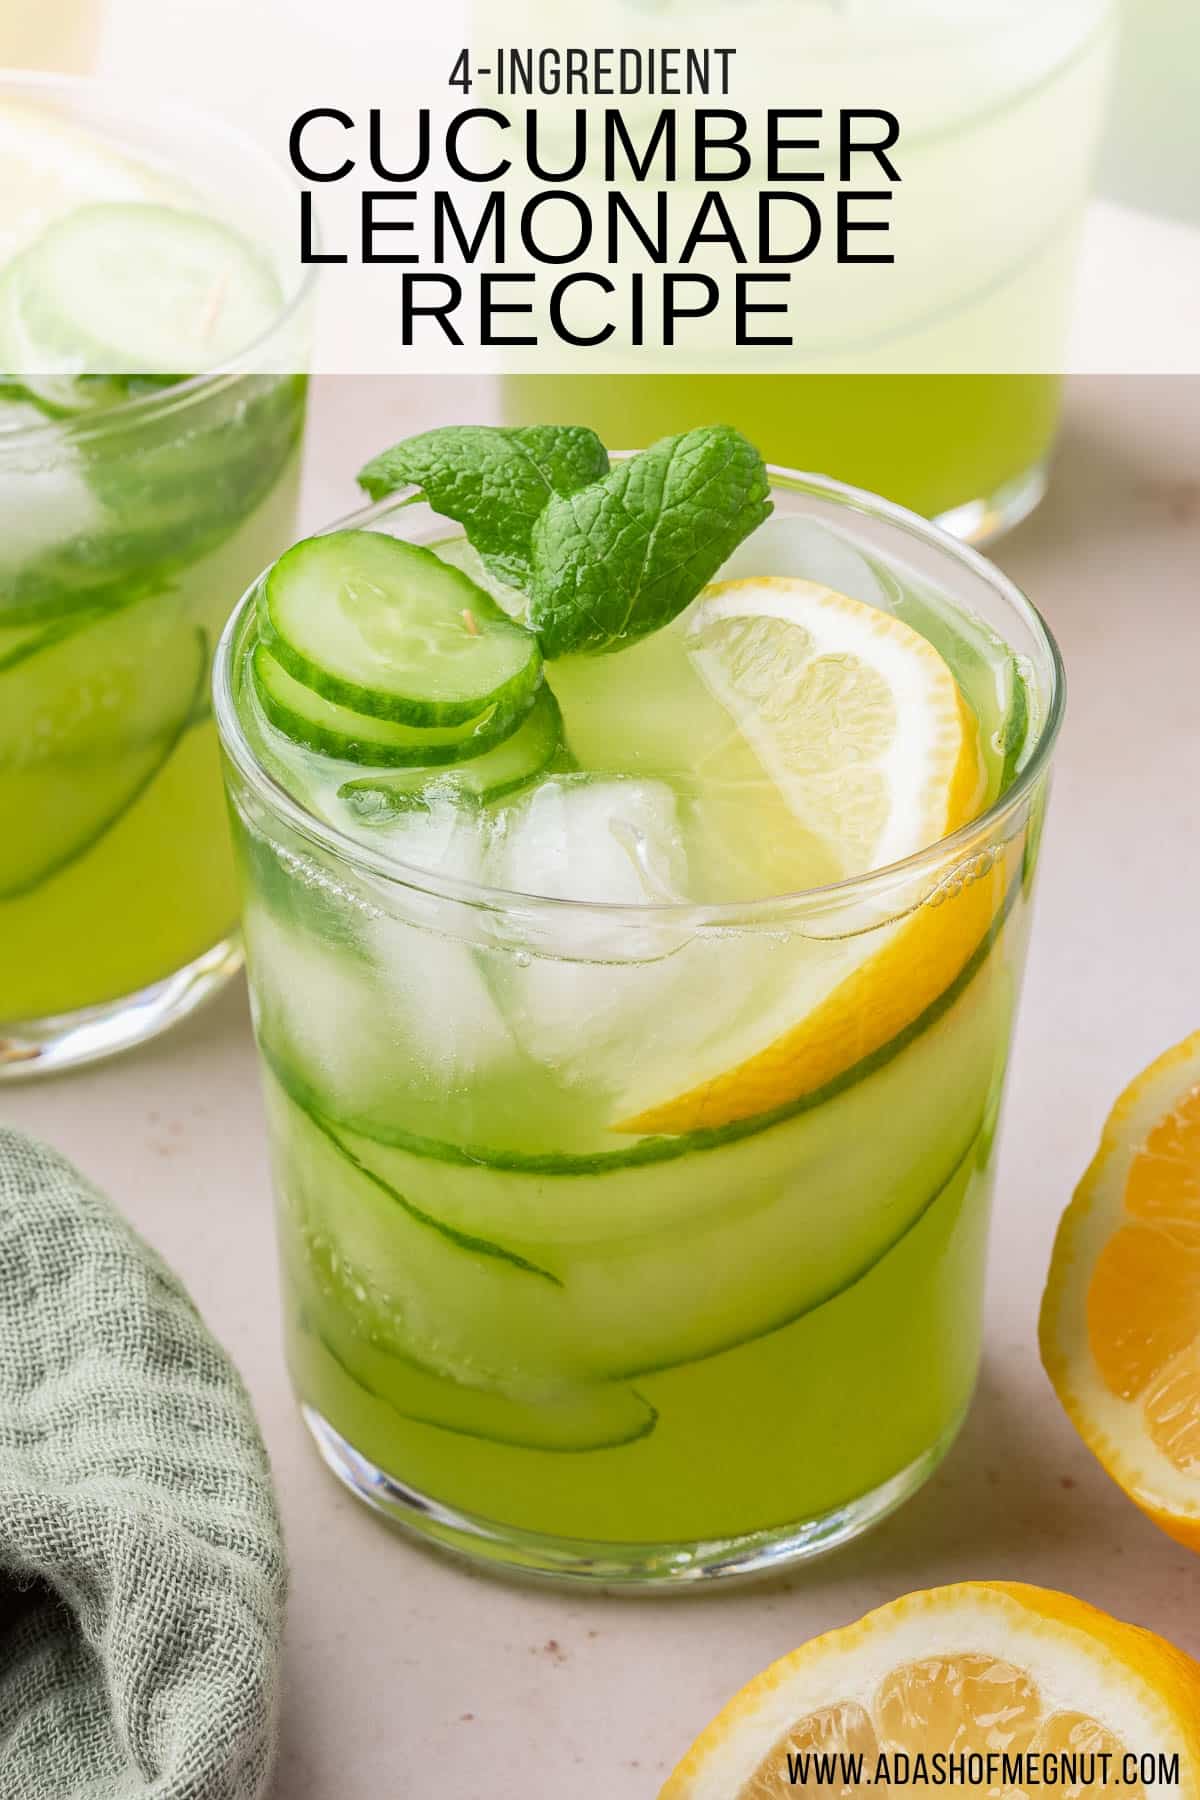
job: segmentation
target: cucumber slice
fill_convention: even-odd
[[[79,860],[127,813],[162,770],[190,725],[208,677],[208,647],[204,632],[176,625],[173,633],[148,663],[154,670],[153,696],[124,712],[118,704],[109,718],[90,716],[83,691],[70,686],[74,669],[89,644],[98,660],[110,654],[109,668],[97,661],[95,693],[119,694],[133,674],[129,665],[122,667],[101,626],[55,638],[42,657],[9,670],[0,681],[0,716],[16,683],[22,686],[0,728],[0,902],[19,899]],[[57,693],[81,708],[74,720],[52,702]],[[39,708],[38,695],[50,696],[50,703]]]
[[[273,490],[299,446],[307,387],[302,377],[245,377],[221,400],[213,398],[193,410],[188,430],[169,415],[145,427],[117,454],[106,432],[58,446],[41,469],[23,469],[13,478],[22,510],[13,511],[0,542],[0,628],[52,623],[70,612],[119,606],[168,587],[179,572],[231,537]]]
[[[513,623],[484,591],[429,550],[376,532],[347,530],[304,540],[285,553],[270,570],[259,601],[261,636],[283,668],[322,697],[364,715],[426,728],[461,725],[478,717],[488,706],[514,710],[534,695],[542,662],[535,636]]]
[[[434,730],[366,716],[322,697],[288,673],[261,641],[253,651],[252,666],[255,693],[269,722],[295,742],[345,761],[391,767],[431,767],[462,762],[481,755],[513,733],[522,715],[493,704],[461,725]]]
[[[264,1093],[281,1208],[282,1239],[290,1259],[301,1263],[295,1277],[310,1306],[331,1292],[330,1277],[335,1268],[334,1311],[343,1312],[390,1351],[451,1383],[503,1393],[517,1400],[538,1400],[549,1390],[589,1384],[589,1373],[561,1351],[562,1334],[573,1330],[571,1310],[559,1285],[496,1247],[474,1248],[463,1234],[446,1233],[373,1176],[316,1116],[295,1105],[268,1073]],[[510,1341],[514,1321],[520,1324],[520,1342]]]
[[[20,388],[42,419],[60,420],[98,411],[173,385],[180,378],[171,376],[101,375],[40,375],[29,373],[24,378]]]
[[[488,803],[520,791],[546,772],[564,752],[562,718],[556,699],[548,686],[542,685],[525,719],[507,739],[495,748],[449,772],[432,776],[424,769],[401,775],[367,776],[343,783],[337,794],[361,824],[386,823],[424,803],[423,795],[430,792]]]
[[[893,1152],[886,1180],[882,1141],[864,1136],[836,1174],[828,1171],[847,1131],[871,1118],[872,1093],[850,1094],[831,1102],[828,1116],[815,1112],[743,1141],[697,1169],[689,1160],[627,1171],[619,1189],[603,1176],[575,1177],[560,1199],[570,1219],[546,1218],[554,1205],[547,1181],[513,1173],[418,1167],[403,1153],[339,1134],[338,1144],[382,1192],[405,1192],[409,1204],[440,1211],[442,1234],[472,1226],[502,1233],[510,1253],[550,1266],[555,1283],[539,1283],[504,1326],[506,1350],[536,1367],[555,1358],[577,1379],[631,1379],[730,1349],[803,1317],[856,1283],[905,1237],[985,1138],[999,1086],[995,1050],[982,1033],[967,1048],[974,1060],[951,1096],[952,1119],[926,1107],[920,1122],[942,1134],[916,1155],[898,1127],[887,1136]],[[499,1346],[483,1347],[500,1322],[475,1318],[468,1329],[480,1339],[480,1355],[499,1356]],[[457,1321],[460,1301],[444,1286],[438,1303]],[[817,1192],[822,1196],[812,1216],[805,1209]],[[880,1086],[904,1089],[898,1078]],[[380,1243],[389,1226],[379,1219]]]
[[[130,748],[158,744],[193,706],[199,632],[183,603],[171,595],[142,596],[136,603],[83,616],[72,614],[44,629],[27,644],[27,653],[0,676],[0,768],[7,777],[49,763],[69,770],[88,761],[97,763],[123,755]]]
[[[313,1115],[328,1117],[344,1135],[472,1172],[503,1171],[537,1178],[605,1176],[672,1163],[699,1153],[719,1151],[817,1110],[886,1068],[945,1018],[988,964],[1023,889],[1023,873],[1016,874],[994,919],[962,970],[932,1004],[894,1038],[823,1086],[776,1110],[679,1136],[647,1136],[619,1149],[584,1152],[530,1151],[424,1135],[395,1116],[396,1082],[381,1082],[378,1098],[373,1094],[357,1104],[336,1091],[328,1070],[313,1064],[313,1045],[319,1041],[319,1029],[305,1042],[280,1017],[260,1022],[260,1049],[279,1083],[296,1104]],[[272,864],[272,886],[268,889],[275,912],[287,917],[286,899],[307,901],[307,888],[277,864]],[[289,973],[280,990],[291,993],[309,978],[301,969]],[[574,1208],[564,1208],[559,1220],[564,1230],[578,1217]],[[336,941],[331,907],[323,934]]]
[[[562,1285],[557,1276],[508,1248],[485,1237],[462,1232],[414,1204],[358,1157],[350,1146],[319,1114],[311,1113],[309,1117],[311,1125],[320,1132],[358,1174],[412,1221],[442,1235],[452,1246],[476,1256],[488,1257],[557,1286]]]
[[[1022,764],[1029,742],[1031,719],[1028,688],[1017,656],[984,621],[950,605],[940,593],[910,573],[902,583],[894,572],[880,564],[870,563],[888,610],[918,630],[937,650],[950,669],[964,697],[985,729],[997,719],[1000,723],[991,747],[996,759],[996,776],[987,796],[989,803],[1007,791]]]
[[[1002,735],[1003,762],[1000,779],[1000,794],[1006,793],[1022,767],[1029,747],[1033,716],[1027,682],[1019,661],[1014,655],[1011,659],[1010,686],[1011,701]]]
[[[624,1447],[650,1435],[658,1419],[655,1410],[633,1388],[618,1384],[595,1384],[554,1394],[539,1402],[523,1402],[499,1392],[468,1388],[365,1344],[333,1336],[325,1314],[320,1322],[302,1321],[311,1333],[311,1349],[299,1352],[302,1362],[299,1384],[306,1400],[358,1443],[365,1441],[347,1417],[348,1406],[358,1412],[352,1389],[358,1389],[358,1398],[412,1423],[513,1448],[554,1453],[587,1453]]]
[[[513,1447],[559,1453],[583,1453],[625,1446],[649,1435],[656,1423],[656,1412],[632,1387],[603,1383],[548,1390],[542,1398],[530,1400],[454,1381],[375,1343],[361,1333],[365,1322],[362,1305],[343,1291],[320,1302],[305,1299],[297,1333],[309,1341],[293,1345],[293,1354],[302,1362],[301,1385],[305,1398],[345,1431],[347,1402],[354,1406],[354,1397],[341,1392],[337,1375],[386,1412],[421,1425]]]
[[[277,277],[252,244],[231,228],[208,216],[175,207],[133,202],[83,206],[58,219],[8,266],[0,340],[0,362],[23,378],[68,378],[49,389],[50,402],[72,411],[70,379],[92,372],[180,376],[220,367],[262,335],[278,314],[283,298]]]
[[[308,1187],[321,1214],[319,1235],[342,1257],[360,1284],[395,1303],[417,1335],[408,1352],[425,1362],[452,1344],[455,1371],[506,1372],[508,1382],[623,1380],[720,1353],[810,1313],[867,1273],[902,1240],[961,1169],[977,1167],[995,1122],[1015,988],[1004,957],[984,963],[922,1030],[797,1110],[753,1122],[755,1129],[653,1141],[606,1157],[518,1157],[372,1137],[320,1120],[320,1101],[280,1062],[267,1019],[259,1018],[260,1039],[286,1119],[293,1186]],[[454,1251],[452,1233],[485,1238],[552,1277],[538,1280],[493,1256],[459,1258],[458,1273],[443,1258]],[[413,1243],[406,1213],[389,1194],[440,1226]],[[322,1143],[340,1152],[341,1167],[318,1167]]]

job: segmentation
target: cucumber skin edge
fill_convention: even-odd
[[[337,677],[293,648],[261,609],[258,615],[259,640],[287,673],[317,696],[369,719],[427,729],[450,729],[464,724],[493,707],[507,714],[517,713],[522,700],[536,695],[540,688],[542,661],[536,639],[515,622],[506,620],[513,632],[520,632],[531,640],[532,654],[525,665],[505,682],[485,695],[461,701],[437,702],[397,696],[385,700],[380,693]]]
[[[365,1395],[405,1422],[482,1442],[497,1444],[505,1448],[528,1450],[551,1455],[583,1455],[625,1447],[641,1441],[652,1434],[658,1424],[658,1410],[636,1390],[630,1389],[630,1395],[644,1410],[643,1422],[637,1430],[624,1436],[585,1445],[558,1445],[530,1442],[524,1439],[476,1430],[402,1410],[366,1382],[345,1362],[316,1325],[310,1323],[302,1309],[298,1330],[314,1340],[347,1379]],[[591,1384],[597,1388],[625,1385],[616,1381]],[[440,1377],[453,1387],[463,1387],[446,1377]],[[467,1390],[486,1397],[488,1390]]]
[[[260,639],[287,673],[319,696],[369,718],[427,728],[452,727],[466,723],[492,706],[516,712],[521,698],[535,695],[540,684],[542,657],[537,637],[508,615],[471,578],[428,551],[429,560],[463,593],[464,602],[475,614],[500,628],[505,635],[519,635],[528,640],[529,655],[525,664],[497,688],[487,694],[458,701],[435,701],[406,696],[387,696],[333,674],[297,649],[279,628],[272,613],[272,584],[289,558],[312,543],[323,546],[339,539],[373,537],[397,545],[405,543],[382,534],[350,529],[300,541],[275,562],[263,582],[256,611]],[[424,547],[404,544],[404,548],[419,552]]]
[[[560,1288],[564,1285],[557,1275],[493,1241],[463,1232],[426,1212],[407,1199],[391,1184],[365,1165],[341,1139],[333,1125],[311,1106],[299,1100],[284,1086],[289,1099],[303,1111],[311,1123],[361,1176],[387,1196],[417,1223],[442,1235],[457,1248],[504,1262],[521,1272],[537,1276]],[[264,1052],[264,1058],[274,1073],[274,1066]]]
[[[42,597],[15,602],[10,596],[0,610],[0,625],[21,626],[53,622],[91,609],[113,610],[137,598],[173,587],[179,575],[225,543],[268,498],[297,451],[302,434],[307,377],[281,377],[270,390],[248,402],[266,417],[254,422],[253,456],[241,445],[229,464],[234,470],[249,469],[254,478],[239,484],[237,507],[226,506],[229,483],[218,484],[221,502],[212,517],[202,509],[198,516],[206,528],[185,533],[182,550],[175,542],[168,557],[148,553],[146,541],[158,545],[162,532],[140,532],[140,511],[134,514],[134,548],[95,584],[72,589],[55,583]],[[117,478],[122,459],[88,465],[87,478],[107,512],[116,512],[118,528],[129,500]],[[157,464],[150,475],[138,468],[139,483],[152,482],[154,502],[161,491],[178,487],[178,470],[168,483]],[[229,430],[228,421],[203,433],[205,447]],[[122,529],[129,537],[128,521]],[[144,505],[139,491],[137,505]]]
[[[915,1231],[962,1174],[976,1154],[987,1117],[985,1112],[953,1168],[891,1239],[860,1268],[797,1312],[785,1313],[740,1336],[716,1344],[710,1349],[674,1360],[614,1367],[606,1379],[589,1385],[606,1386],[621,1385],[696,1366],[768,1338],[809,1317],[851,1292]],[[372,1397],[391,1405],[347,1366],[315,1325],[310,1331],[347,1376]],[[490,1437],[392,1408],[399,1416],[469,1436],[479,1436],[489,1441],[514,1442]],[[400,1197],[340,1145],[357,1170],[395,1198]],[[654,1416],[644,1431],[606,1446],[636,1441],[653,1430],[658,1411],[641,1394],[636,1395]],[[454,1230],[426,1216],[426,1222],[450,1236]],[[414,1361],[413,1366],[434,1377],[440,1373]],[[312,1121],[337,1144],[336,1136],[316,1120]],[[561,1287],[566,1285],[556,1277],[549,1277]],[[459,1247],[475,1248],[468,1240]],[[521,1446],[545,1449],[549,1446]]]
[[[565,749],[562,717],[556,698],[548,684],[542,684],[536,689],[532,705],[513,732],[491,748],[502,751],[529,724],[538,705],[547,703],[553,714],[551,724],[554,736],[542,761],[519,775],[485,788],[474,796],[481,805],[489,805],[518,793],[549,772]],[[348,802],[354,794],[376,792],[387,796],[397,775],[387,772],[373,776],[356,777],[342,784],[338,790],[338,798]],[[466,758],[456,764],[440,766],[426,784],[419,783],[420,769],[413,770],[414,786],[401,790],[408,794],[420,794],[422,786],[453,778],[457,769],[467,770],[481,758]]]
[[[849,1293],[865,1279],[916,1230],[966,1168],[978,1145],[984,1117],[963,1154],[946,1177],[889,1242],[885,1245],[862,1267],[798,1312],[786,1314],[742,1336],[720,1344],[710,1350],[673,1362],[658,1362],[613,1370],[613,1380],[629,1381],[672,1372],[706,1362],[774,1335],[811,1316]]]
[[[405,748],[359,743],[332,730],[308,721],[272,696],[257,672],[257,656],[273,657],[273,650],[260,638],[251,652],[251,677],[256,697],[270,723],[291,741],[344,762],[380,769],[446,768],[470,761],[500,744],[518,728],[525,715],[493,709],[486,726],[471,737],[447,744]]]
[[[200,653],[198,678],[186,709],[176,729],[165,744],[163,753],[125,801],[85,842],[60,857],[32,880],[10,889],[0,889],[0,904],[22,899],[33,893],[91,851],[139,801],[162,772],[194,723],[197,704],[207,687],[209,658],[207,634],[197,626],[195,633]]]

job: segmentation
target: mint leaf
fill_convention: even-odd
[[[469,541],[500,580],[514,587],[525,587],[530,577],[529,545],[534,523],[552,497],[580,489],[608,472],[608,456],[599,438],[589,429],[576,426],[540,426],[510,429],[480,426],[446,426],[408,439],[370,461],[359,473],[358,482],[376,501],[411,483],[421,488],[433,509],[463,525]]]
[[[691,602],[735,549],[771,512],[768,477],[759,452],[733,428],[715,425],[667,438],[615,467],[602,479],[569,495],[554,495],[533,526],[528,623],[539,635],[545,657],[618,650],[667,624]]]

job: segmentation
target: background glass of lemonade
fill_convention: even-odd
[[[234,593],[292,536],[305,401],[304,378],[277,372],[283,335],[296,329],[297,296],[287,295],[271,332],[231,372],[195,377],[66,418],[42,413],[14,388],[0,398],[0,1080],[42,1073],[121,1048],[160,1029],[198,1002],[238,966],[237,906],[209,698],[209,664]],[[291,213],[290,186],[264,153],[224,127],[173,109],[132,118],[124,101],[92,83],[57,77],[13,76],[0,80],[0,262],[73,204],[125,199],[147,171],[159,201],[203,211],[238,230],[276,262],[284,292],[281,234]]]
[[[1099,188],[1103,194],[1126,205],[1196,226],[1200,223],[1200,10],[1192,0],[1123,0],[1114,100],[1100,164]]]
[[[919,1487],[951,1442],[969,1404],[979,1353],[993,1148],[1024,950],[1036,841],[1063,695],[1057,653],[1035,612],[1000,572],[916,517],[838,485],[774,471],[775,516],[740,548],[728,573],[814,577],[896,612],[935,642],[974,709],[989,780],[987,808],[975,822],[906,863],[831,887],[748,903],[619,905],[542,899],[464,879],[455,835],[435,871],[403,864],[403,836],[336,829],[320,811],[346,769],[271,732],[248,682],[258,587],[231,621],[218,656],[215,691],[243,889],[248,969],[268,1102],[291,1375],[321,1453],[344,1482],[385,1515],[448,1546],[511,1568],[631,1585],[744,1571],[816,1553],[864,1530]],[[547,664],[579,779],[634,780],[644,738],[647,770],[683,785],[702,774],[690,741],[721,742],[669,628],[620,653]],[[731,1041],[771,1042],[811,992],[893,943],[881,992],[853,1007],[820,1050],[833,1060],[785,1105],[741,1104],[725,1123],[616,1125],[647,1086],[681,1094],[728,1063]],[[458,530],[410,495],[344,521],[460,554]],[[614,856],[602,818],[575,857]],[[732,749],[727,800],[748,805]]]
[[[770,372],[736,373],[680,351],[674,365],[634,375],[632,355],[605,373],[603,348],[591,354],[596,371],[512,372],[504,382],[504,414],[511,423],[590,423],[609,444],[635,444],[720,419],[738,427],[770,461],[823,473],[878,492],[978,542],[1019,520],[1041,497],[1060,407],[1062,360],[1071,305],[1078,237],[1107,93],[1114,34],[1114,0],[985,0],[969,7],[937,0],[859,0],[834,8],[819,0],[757,0],[745,6],[622,8],[605,16],[606,42],[737,43],[729,98],[686,103],[735,106],[748,115],[773,107],[888,106],[899,117],[903,133],[894,157],[903,178],[890,210],[896,264],[877,285],[861,270],[856,292],[878,296],[857,319],[842,307],[847,286],[822,292],[814,263],[796,271],[800,345],[774,354]],[[824,148],[802,160],[826,168],[826,196],[837,178],[836,132],[810,123],[808,132],[825,131]],[[532,22],[546,14],[541,0],[524,7],[525,35],[509,29],[509,42],[539,41]],[[633,123],[667,101],[638,98],[619,102]],[[541,100],[538,119],[544,119],[581,102]],[[736,212],[737,188],[721,190]]]

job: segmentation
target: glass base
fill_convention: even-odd
[[[395,1526],[485,1570],[529,1580],[624,1591],[675,1589],[716,1580],[726,1582],[764,1577],[832,1552],[873,1528],[914,1495],[935,1470],[958,1434],[965,1412],[929,1451],[875,1490],[825,1514],[738,1537],[678,1544],[594,1542],[529,1533],[448,1508],[381,1470],[356,1451],[313,1407],[301,1406],[302,1415],[326,1465],[353,1494]]]
[[[1048,487],[1048,464],[1040,461],[1019,476],[1004,484],[988,497],[968,502],[938,515],[934,522],[961,541],[979,547],[989,544],[1021,523],[1035,510],[1045,495]]]
[[[241,938],[234,933],[176,973],[133,994],[103,1004],[35,1021],[0,1025],[0,1084],[54,1074],[117,1054],[163,1032],[215,995],[242,966]]]

